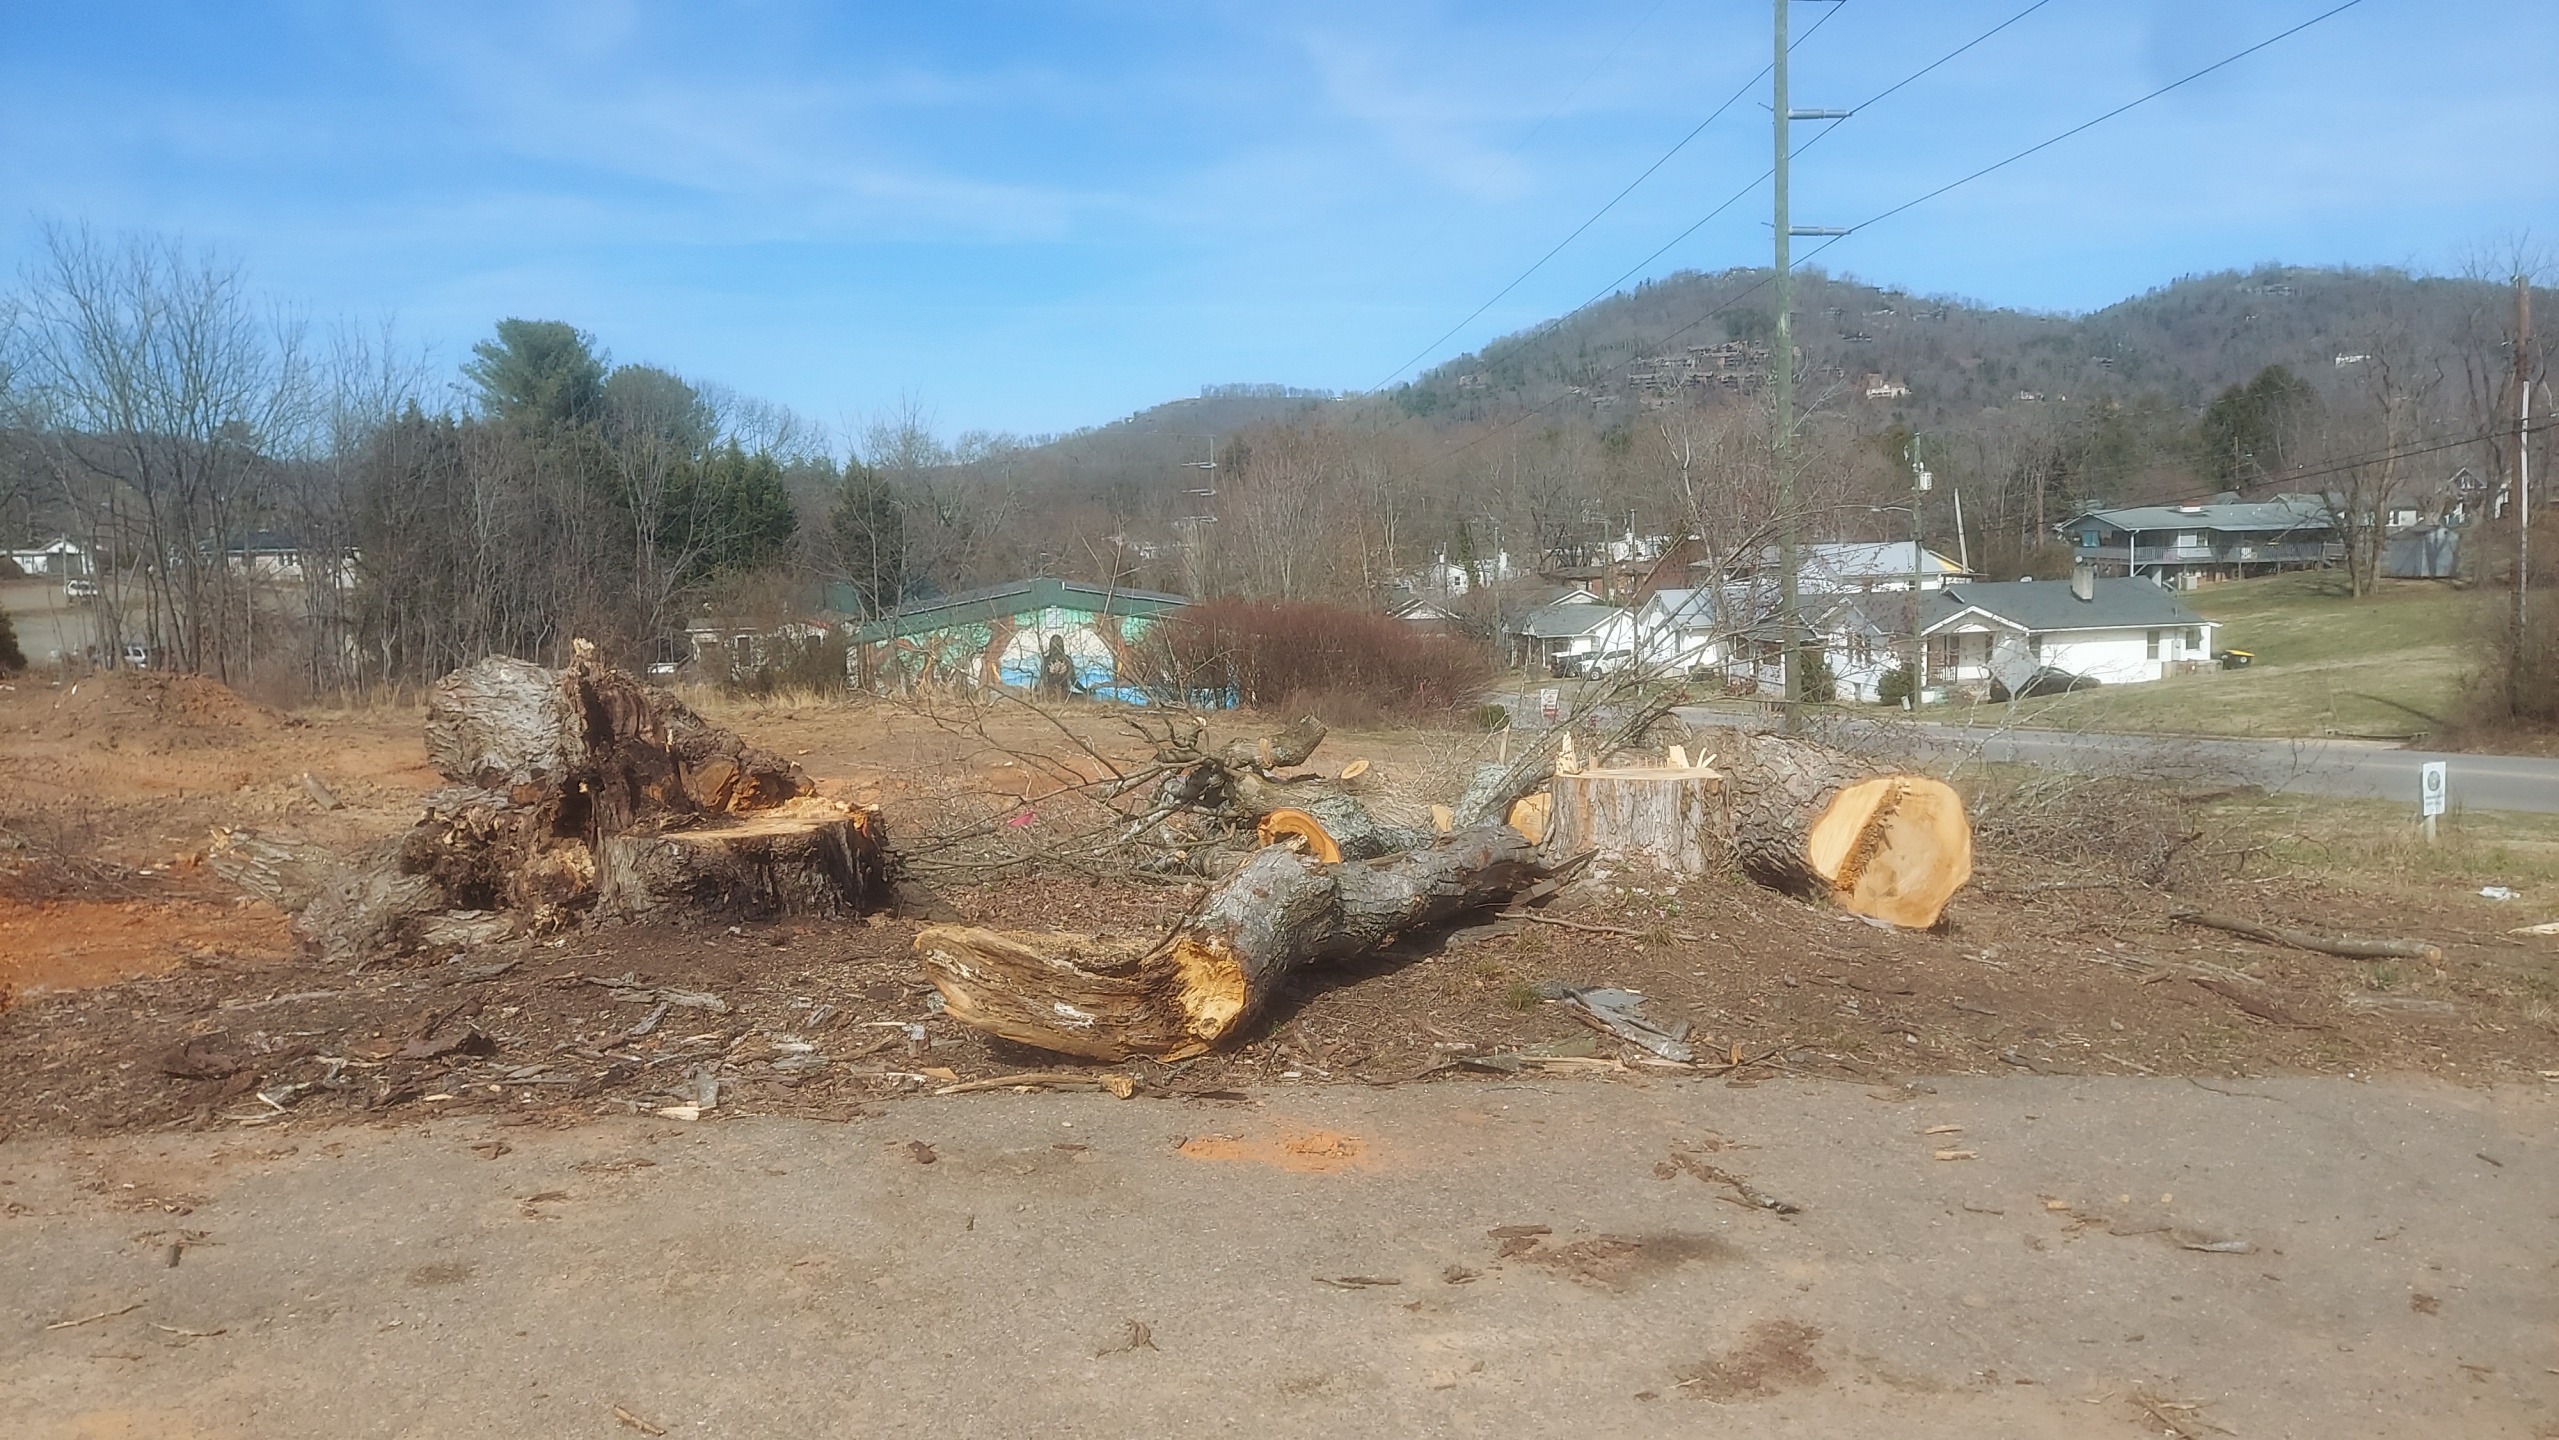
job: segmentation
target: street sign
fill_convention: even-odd
[[[2442,761],[2424,762],[2421,771],[2421,815],[2429,819],[2447,813],[2447,763]]]
[[[1554,686],[1541,689],[1539,697],[1540,711],[1542,719],[1551,723],[1560,717],[1560,690]]]

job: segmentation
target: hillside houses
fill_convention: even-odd
[[[2093,565],[2100,575],[2150,579],[2179,589],[2197,584],[2334,564],[2344,556],[2343,539],[2326,499],[2316,495],[2290,494],[2259,502],[2220,500],[2206,504],[2147,506],[2087,510],[2057,527],[2079,561]]]

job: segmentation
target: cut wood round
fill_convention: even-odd
[[[1543,842],[1550,832],[1553,800],[1549,791],[1522,798],[1511,806],[1505,822],[1533,844]]]
[[[1339,859],[1360,861],[1411,849],[1428,842],[1431,832],[1382,820],[1336,782],[1315,775],[1273,780],[1248,769],[1230,773],[1224,780],[1228,796],[1239,811],[1257,817],[1292,809],[1310,815],[1337,847]]]
[[[597,911],[620,918],[771,918],[785,916],[840,916],[882,907],[891,897],[891,877],[871,812],[812,796],[708,828],[606,837],[595,850],[592,881]]]
[[[1459,831],[1418,849],[1375,860],[1329,865],[1284,848],[1262,849],[1206,894],[1193,914],[1152,947],[1071,934],[1006,932],[936,925],[919,933],[913,944],[953,1019],[1002,1038],[1052,1051],[1110,1061],[1145,1055],[1169,1060],[1197,1054],[1235,1036],[1302,969],[1372,951],[1396,935],[1508,899],[1546,875],[1533,846],[1505,825]]]
[[[1747,878],[1808,900],[1826,895],[1848,911],[1914,929],[1935,926],[1947,902],[1970,879],[1971,833],[1960,795],[1943,782],[1920,774],[1872,774],[1856,757],[1813,743],[1774,736],[1751,736],[1724,750],[1720,828],[1729,835],[1735,861]]]
[[[1639,861],[1676,876],[1703,876],[1721,867],[1725,849],[1716,821],[1716,774],[1705,770],[1646,767],[1556,774],[1550,783],[1551,808],[1547,840],[1555,853],[1571,855],[1588,851],[1619,862]]]
[[[1302,841],[1304,853],[1326,863],[1338,863],[1342,858],[1340,847],[1314,815],[1300,809],[1280,808],[1261,816],[1257,823],[1256,834],[1259,845],[1268,846],[1293,835]]]

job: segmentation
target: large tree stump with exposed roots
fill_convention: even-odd
[[[453,784],[428,796],[422,819],[375,855],[342,862],[274,837],[225,836],[215,861],[254,893],[295,896],[302,929],[332,953],[361,953],[564,928],[594,914],[619,918],[835,916],[886,906],[895,883],[875,812],[820,798],[795,764],[703,719],[669,692],[593,661],[582,646],[578,659],[560,672],[498,656],[444,677],[431,691],[426,732],[428,757]]]
[[[920,932],[913,944],[952,1018],[1001,1038],[1060,1053],[1110,1061],[1142,1056],[1173,1060],[1203,1052],[1238,1035],[1299,971],[1372,951],[1397,935],[1507,900],[1550,873],[1527,840],[1504,825],[1461,830],[1413,850],[1373,860],[1328,864],[1280,846],[1260,850],[1205,895],[1192,914],[1156,944],[1110,942],[1083,935],[935,926]]]

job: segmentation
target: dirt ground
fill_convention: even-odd
[[[1996,776],[1980,781],[1984,845],[1975,882],[1933,933],[1887,931],[1729,879],[1673,885],[1645,873],[1598,873],[1537,915],[1491,917],[1307,979],[1244,1045],[1182,1064],[1114,1066],[1148,1092],[1216,1096],[1251,1086],[1453,1083],[1532,1072],[1613,1074],[1650,1065],[1537,996],[1541,982],[1608,983],[1643,992],[1656,1019],[1690,1021],[1705,1074],[1897,1079],[1938,1074],[2426,1074],[2468,1084],[2559,1075],[2559,938],[2512,935],[2559,892],[2548,836],[2483,834],[2421,856],[2365,841],[2352,810],[2244,794],[2045,793]],[[200,863],[214,826],[253,826],[351,847],[402,828],[432,786],[413,709],[272,714],[202,680],[129,675],[0,691],[0,986],[0,1137],[496,1113],[556,1118],[653,1112],[851,1117],[889,1098],[1058,1064],[967,1031],[939,1014],[909,948],[924,916],[700,927],[608,927],[350,966],[322,964],[272,909],[238,896]],[[977,869],[969,847],[934,842],[987,824],[1022,844],[1076,825],[1045,798],[1068,768],[1143,750],[1105,711],[1077,711],[1065,729],[1023,712],[969,730],[878,704],[721,705],[716,718],[800,761],[829,793],[882,804],[893,843],[914,843],[939,914],[999,927],[1153,936],[1182,912],[1197,890],[1054,870],[1029,875]],[[1316,764],[1371,760],[1374,804],[1407,813],[1445,794],[1490,738],[1418,733],[1335,735]],[[2360,962],[2258,944],[2169,918],[2182,903],[2320,931],[2421,937],[2442,946],[2443,961]],[[2522,878],[2522,902],[2482,900],[2479,884]]]

